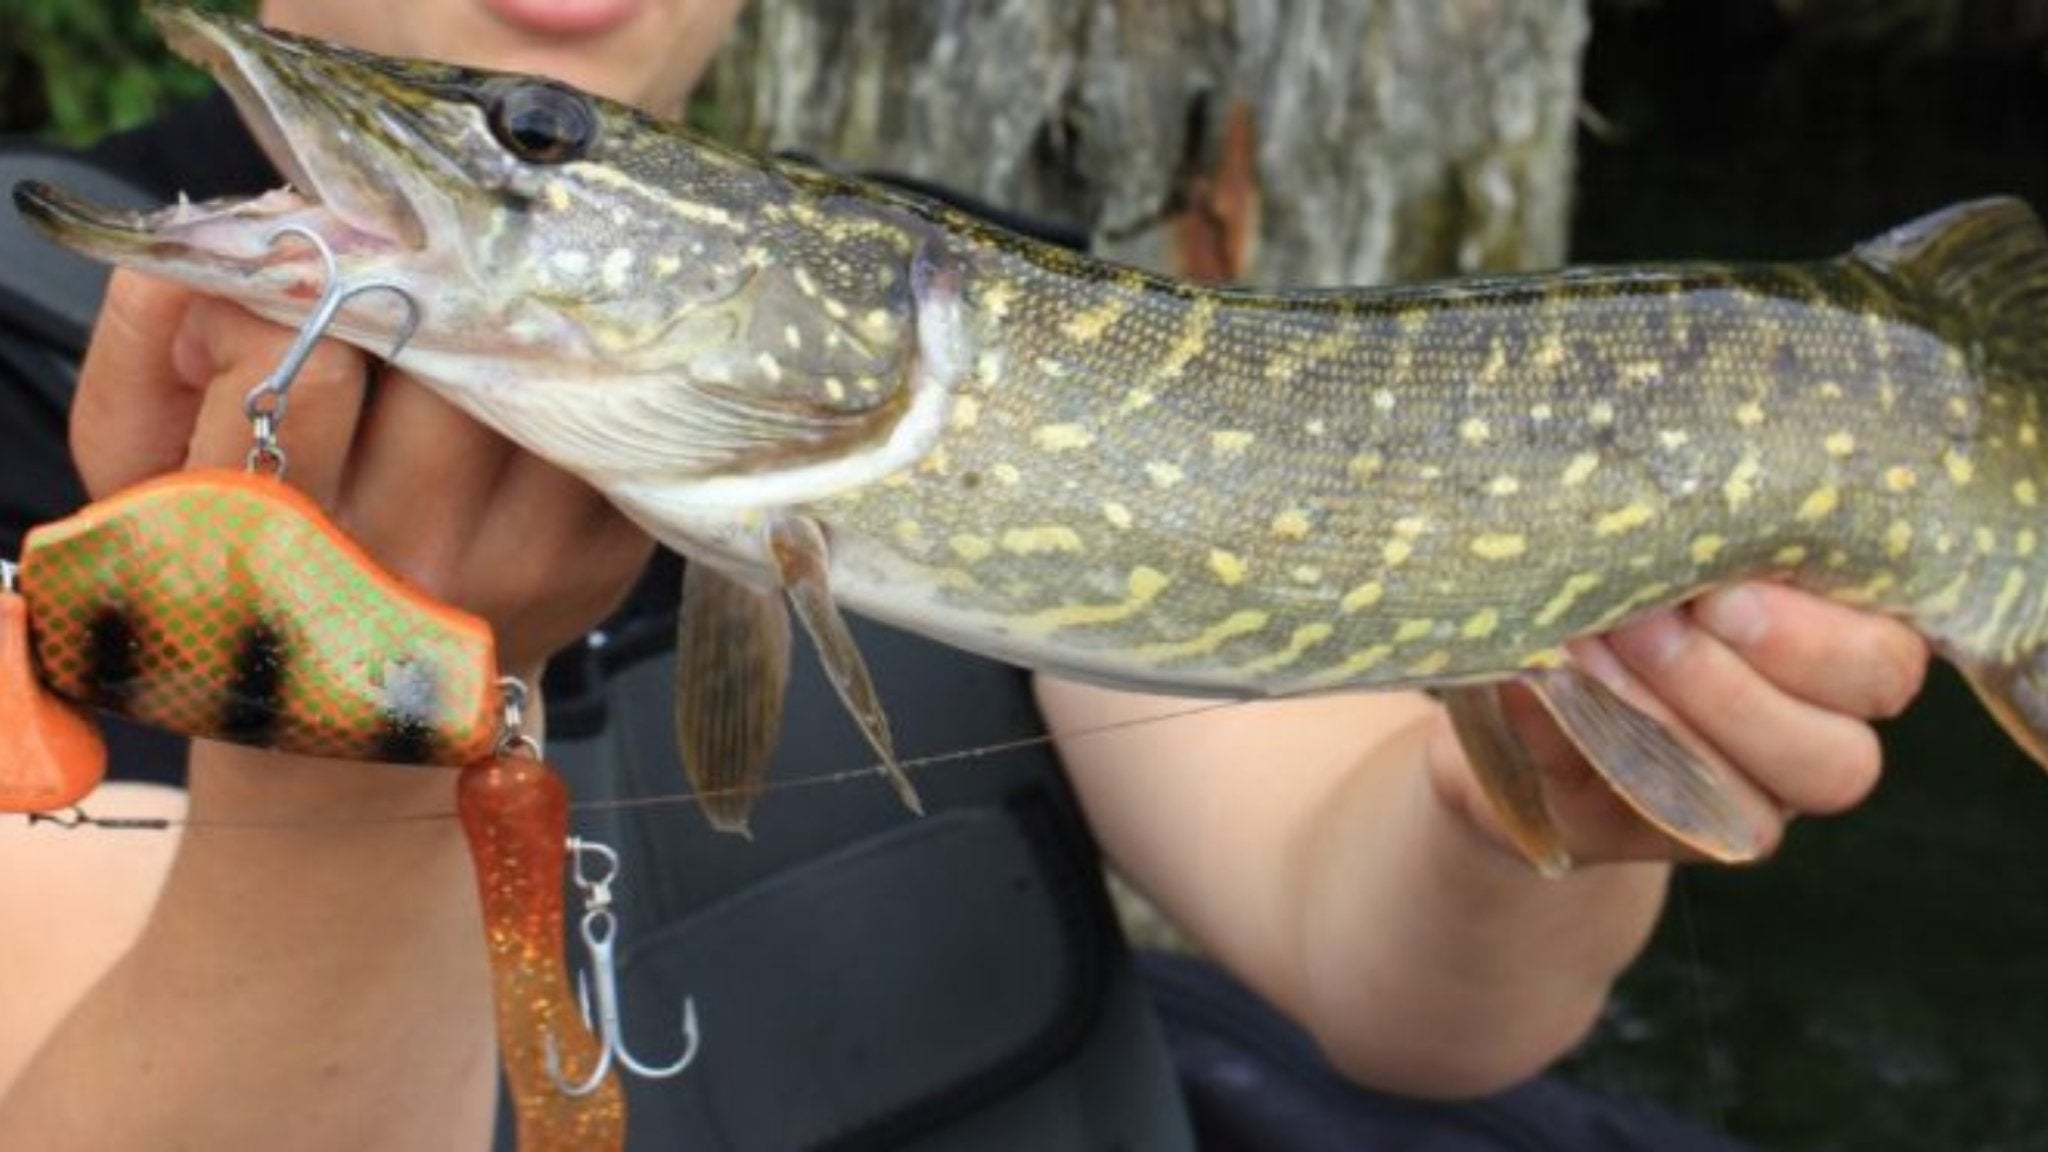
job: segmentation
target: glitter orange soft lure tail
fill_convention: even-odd
[[[616,1073],[607,1072],[587,1095],[562,1091],[548,1058],[551,1044],[562,1073],[574,1077],[596,1067],[603,1056],[582,1021],[570,985],[563,949],[563,872],[566,859],[567,796],[560,779],[541,761],[512,754],[462,773],[457,804],[475,863],[491,961],[501,1058],[513,1101],[521,1152],[602,1152],[623,1146],[625,1100]]]

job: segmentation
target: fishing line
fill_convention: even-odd
[[[400,815],[226,819],[100,817],[75,809],[66,812],[25,814],[29,825],[48,824],[65,829],[127,832],[184,829],[223,830],[277,830],[422,824],[457,819],[455,811],[443,810]],[[1206,701],[1164,713],[1121,720],[1059,733],[1046,733],[899,760],[898,765],[907,773],[965,764],[981,759],[1044,746],[1058,740],[1086,740],[1261,702],[1250,698]],[[702,805],[707,795],[692,791],[571,802],[571,814],[588,814]],[[791,792],[872,780],[880,774],[880,763],[869,764],[768,781],[761,794]],[[429,768],[456,773],[461,769]]]

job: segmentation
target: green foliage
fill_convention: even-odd
[[[69,143],[81,143],[145,119],[166,102],[206,90],[204,76],[170,57],[136,0],[0,0],[0,133],[36,133]],[[249,12],[254,0],[192,0],[196,7]]]

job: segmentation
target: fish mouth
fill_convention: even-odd
[[[101,205],[45,184],[30,181],[13,189],[16,208],[53,239],[88,255],[213,287],[277,266],[306,264],[307,248],[279,242],[283,229],[316,233],[343,265],[425,250],[429,232],[421,205],[426,183],[414,176],[417,150],[404,148],[404,126],[378,104],[379,89],[369,64],[355,54],[263,28],[239,18],[155,5],[148,12],[172,50],[215,76],[261,148],[288,185],[259,196],[190,202],[143,211]]]

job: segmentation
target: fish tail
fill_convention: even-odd
[[[1966,340],[1985,382],[2019,387],[2029,392],[2048,390],[2048,232],[2028,204],[2014,198],[1990,198],[1951,206],[1900,226],[1855,248],[1852,257],[1888,270],[1925,291]]]

